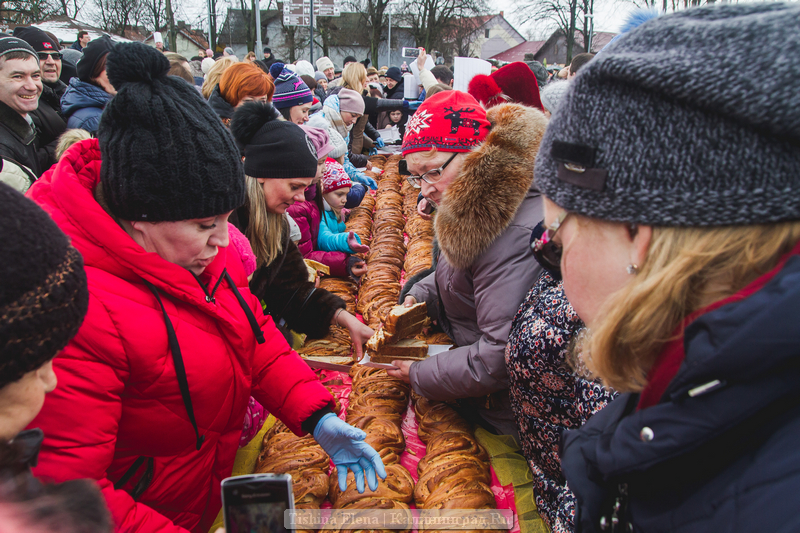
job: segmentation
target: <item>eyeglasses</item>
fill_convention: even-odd
[[[38,52],[37,54],[38,56],[41,61],[45,61],[50,57],[55,61],[63,59],[62,58],[62,54],[59,52]]]
[[[444,164],[437,168],[428,171],[418,176],[410,174],[407,168],[407,163],[404,159],[400,161],[400,175],[406,175],[408,183],[413,187],[417,189],[421,189],[421,180],[431,184],[437,183],[442,178],[433,179],[431,175],[441,175],[446,168],[460,152],[455,152]]]
[[[561,280],[561,271],[560,264],[563,251],[563,247],[559,244],[553,241],[553,238],[564,222],[570,213],[565,211],[559,214],[555,221],[549,226],[545,228],[544,222],[540,222],[534,230],[532,237],[531,247],[534,256],[538,263],[546,270],[557,280]]]

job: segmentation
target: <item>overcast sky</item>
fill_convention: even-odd
[[[631,0],[595,0],[595,31],[604,31],[617,32],[624,19],[634,6]],[[535,39],[544,39],[555,29],[554,25],[543,23],[533,23],[523,24],[520,18],[515,15],[516,0],[487,0],[493,14],[503,10],[506,19],[519,31],[526,36],[530,36]],[[201,25],[205,30],[206,0],[181,0],[181,10],[177,14],[177,19],[184,20],[196,26]],[[224,14],[229,6],[238,8],[239,0],[217,0],[218,15],[221,15],[219,26],[224,20]],[[270,0],[261,0],[261,6],[264,10]],[[581,20],[579,26],[583,24]]]

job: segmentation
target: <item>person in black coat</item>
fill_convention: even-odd
[[[62,58],[58,43],[38,28],[32,27],[16,27],[13,34],[32,46],[39,56],[41,79],[43,86],[37,110],[31,113],[31,117],[38,129],[40,142],[45,148],[50,156],[51,161],[55,161],[55,149],[59,136],[67,129],[67,125],[61,114],[61,99],[67,87],[60,79],[62,68]]]

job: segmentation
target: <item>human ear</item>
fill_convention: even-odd
[[[638,225],[635,232],[631,234],[631,241],[632,245],[631,252],[631,263],[637,265],[642,265],[647,255],[652,238],[652,226],[644,225]]]

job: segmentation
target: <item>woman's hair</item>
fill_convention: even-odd
[[[102,88],[97,81],[97,78],[101,76],[106,69],[106,67],[108,52],[106,52],[103,56],[98,59],[91,74],[89,83],[98,87]]]
[[[167,75],[179,77],[183,79],[192,85],[194,85],[194,79],[190,71],[191,68],[188,61],[184,57],[174,53],[168,53],[171,55],[167,57],[170,64],[170,68]]]
[[[757,278],[774,268],[778,262],[800,239],[800,221],[739,227],[734,226],[694,228],[654,227],[651,242],[644,263],[626,285],[605,302],[598,312],[599,318],[583,346],[585,364],[594,376],[601,378],[604,384],[622,392],[641,391],[646,384],[649,371],[667,342],[675,338],[676,331],[690,314],[714,302],[735,294]],[[578,232],[587,225],[589,219],[578,215]]]
[[[376,74],[378,74],[378,70],[374,67],[369,67],[366,72],[368,76]]]
[[[256,56],[254,52],[252,51],[251,51],[247,53],[245,57],[245,60],[248,60],[252,58],[252,60],[255,60]]]
[[[364,89],[363,85],[367,78],[366,69],[363,64],[356,62],[348,64],[342,73],[342,87],[356,91],[360,94],[364,94]]]
[[[290,122],[292,121],[291,116],[291,107],[287,107],[278,109],[277,110],[285,120]]]
[[[83,140],[91,138],[91,134],[87,130],[77,129],[68,129],[60,136],[56,148],[55,155],[57,160],[60,160],[64,153],[74,144]]]
[[[273,83],[270,79],[261,69],[251,63],[239,63],[237,62],[225,71],[220,80],[219,84],[221,96],[232,106],[236,107],[242,99],[249,96],[254,97],[266,95],[271,101],[275,88]]]
[[[201,89],[202,94],[207,101],[214,89],[219,83],[220,79],[226,70],[238,62],[233,57],[222,57],[215,62],[206,75],[206,77]]]
[[[256,256],[257,267],[269,266],[282,251],[283,231],[283,215],[273,213],[268,210],[264,191],[257,179],[247,176],[247,203],[249,214],[249,222],[245,233]]]

